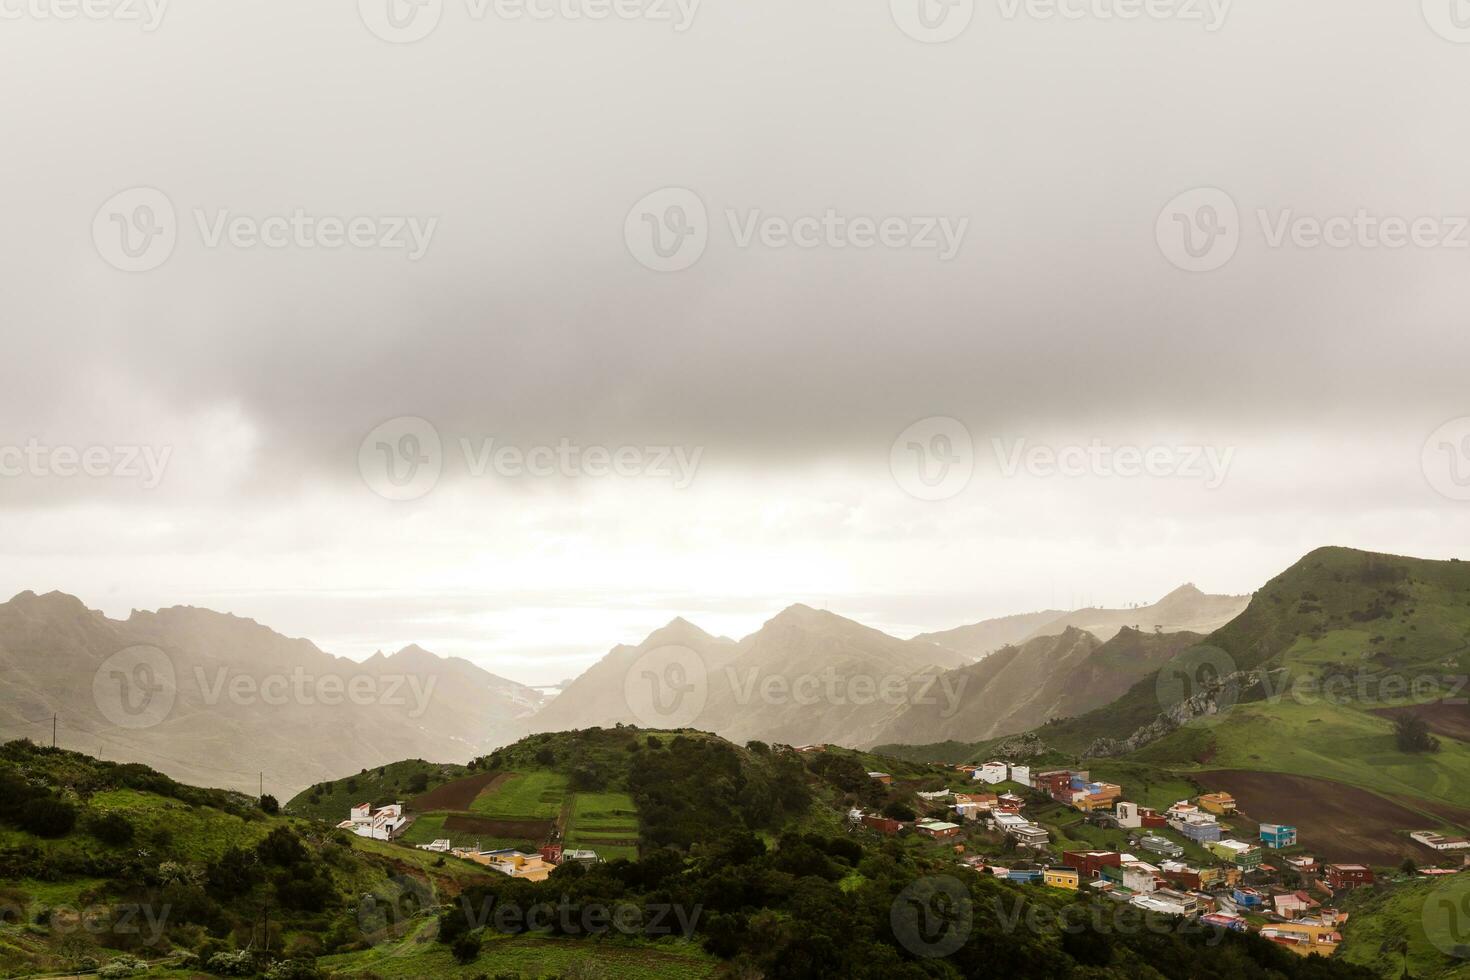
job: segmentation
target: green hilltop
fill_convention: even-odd
[[[375,793],[426,784],[415,800],[455,805],[450,814],[502,823],[549,821],[569,842],[627,841],[627,851],[599,864],[564,863],[543,881],[516,879],[459,858],[400,843],[362,839],[335,828],[336,812],[313,819],[269,812],[270,801],[184,786],[148,770],[19,742],[0,747],[0,857],[7,914],[0,918],[0,975],[99,969],[101,976],[259,976],[274,980],[344,977],[788,977],[955,978],[997,971],[1023,976],[1158,977],[1367,977],[1349,965],[1303,960],[1255,936],[1145,923],[1144,912],[1085,896],[1001,881],[957,865],[952,846],[908,832],[892,838],[844,825],[846,808],[924,807],[915,791],[969,786],[965,773],[832,747],[810,754],[755,742],[739,747],[707,733],[613,728],[532,736],[457,771],[413,761],[385,767]],[[78,909],[103,925],[85,931],[72,927]],[[888,785],[867,776],[877,768],[892,775]]]

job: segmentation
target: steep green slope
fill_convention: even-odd
[[[394,881],[407,869],[416,869],[426,894],[451,895],[488,873],[471,865],[436,868],[417,853],[393,854],[346,834],[263,812],[258,801],[237,793],[184,786],[146,767],[113,763],[21,741],[0,748],[0,973],[84,970],[117,961],[183,968],[198,966],[220,970],[263,968],[276,960],[306,960],[326,950],[361,948],[368,942],[358,916],[362,895],[395,892]]]
[[[1392,719],[1376,713],[1387,707],[1420,704],[1439,732],[1452,731],[1469,693],[1458,690],[1470,663],[1470,564],[1384,555],[1326,547],[1311,553],[1257,591],[1244,613],[1163,668],[1103,708],[1036,728],[1032,732],[1056,759],[1122,752],[1140,761],[1167,766],[1232,768],[1316,775],[1460,806],[1470,806],[1470,749],[1449,734],[1441,734],[1438,753],[1406,753],[1397,746]],[[1199,663],[1235,680],[1213,696],[1207,713],[1180,726],[1156,722],[1184,696],[1210,690],[1196,675]],[[969,745],[884,746],[882,750],[914,759],[975,759],[1000,750],[1004,738]]]
[[[346,819],[351,807],[366,802],[375,807],[405,801],[471,772],[471,768],[463,765],[431,763],[420,760],[403,760],[343,778],[315,784],[291,799],[282,809],[290,815],[335,822]]]

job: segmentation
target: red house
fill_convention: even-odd
[[[1166,862],[1159,873],[1171,886],[1194,892],[1200,891],[1203,886],[1199,870],[1173,862]]]
[[[1035,788],[1058,800],[1065,802],[1070,802],[1072,772],[1066,770],[1043,772],[1035,775],[1034,782]]]
[[[562,845],[558,844],[550,844],[540,848],[540,854],[543,860],[550,864],[559,864],[561,860],[563,851]]]
[[[1328,864],[1326,871],[1326,882],[1334,891],[1374,884],[1374,873],[1367,866],[1352,864]]]
[[[887,835],[893,835],[898,833],[902,826],[899,820],[873,815],[864,815],[861,820],[865,826]]]
[[[1142,827],[1147,828],[1162,828],[1168,825],[1166,817],[1158,813],[1152,808],[1140,806],[1138,812]]]
[[[1089,879],[1097,877],[1105,866],[1121,867],[1121,854],[1117,852],[1097,851],[1064,851],[1062,857],[1064,865],[1070,866],[1076,869],[1081,877]]]

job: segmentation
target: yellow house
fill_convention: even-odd
[[[1261,936],[1304,956],[1315,955],[1332,956],[1341,941],[1341,935],[1336,931],[1335,926],[1316,923],[1281,923],[1263,926],[1260,932]]]
[[[1076,869],[1068,867],[1056,867],[1044,869],[1043,881],[1045,885],[1052,887],[1073,890],[1077,890],[1079,886],[1079,874]]]
[[[1236,802],[1231,794],[1221,792],[1201,795],[1198,799],[1199,806],[1209,812],[1223,816],[1233,814],[1236,810]]]
[[[539,854],[526,854],[516,851],[479,852],[472,849],[456,849],[452,852],[457,856],[472,861],[509,876],[535,882],[545,881],[553,869]]]

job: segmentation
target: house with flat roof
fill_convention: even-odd
[[[1470,847],[1470,841],[1463,837],[1451,837],[1428,831],[1413,831],[1409,836],[1418,843],[1437,851],[1461,850]]]
[[[1235,813],[1237,808],[1236,802],[1231,794],[1223,792],[1203,794],[1197,798],[1199,806],[1209,812],[1221,816],[1225,816]]]
[[[1166,838],[1154,835],[1147,835],[1139,840],[1138,845],[1142,849],[1158,855],[1170,858],[1177,858],[1183,856],[1184,850],[1182,846]]]
[[[1259,825],[1259,835],[1262,842],[1265,846],[1277,849],[1294,846],[1297,842],[1297,831],[1296,826],[1270,823],[1264,823]]]
[[[1232,863],[1245,872],[1260,867],[1263,853],[1259,847],[1232,839],[1225,839],[1205,844],[1208,850],[1222,860]]]
[[[1374,876],[1372,870],[1366,866],[1358,864],[1329,864],[1326,869],[1326,884],[1335,891],[1343,889],[1349,889],[1374,884]]]
[[[1042,882],[1047,886],[1076,891],[1080,883],[1080,876],[1077,869],[1065,866],[1059,866],[1045,869]]]

